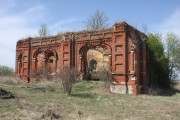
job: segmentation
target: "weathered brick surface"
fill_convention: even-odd
[[[146,86],[147,82],[147,56],[146,35],[137,30],[131,26],[124,22],[119,22],[121,23],[116,23],[113,27],[108,29],[96,31],[87,31],[73,32],[65,33],[61,35],[52,36],[40,38],[40,37],[33,38],[29,38],[22,40],[18,40],[16,47],[16,74],[24,81],[32,82],[32,78],[30,76],[30,72],[35,69],[37,69],[40,65],[45,66],[44,68],[49,70],[52,74],[56,72],[61,68],[66,65],[75,66],[78,70],[83,72],[86,71],[87,61],[86,55],[88,50],[96,48],[98,46],[103,48],[109,56],[109,60],[108,64],[112,67],[112,73],[115,78],[114,86],[123,86],[115,89],[116,93],[118,89],[128,88],[132,90],[125,93],[130,93],[137,94],[139,86]]]

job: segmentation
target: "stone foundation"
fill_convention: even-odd
[[[110,91],[113,93],[125,94],[133,94],[133,87],[131,86],[127,86],[127,87],[124,85],[111,85],[110,87]],[[127,93],[126,92],[127,90]]]

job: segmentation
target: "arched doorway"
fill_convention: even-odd
[[[96,71],[97,67],[97,61],[93,59],[92,58],[89,62],[88,67],[90,71]]]
[[[95,48],[96,49],[89,49],[87,52],[87,58],[88,68],[91,72],[93,70],[94,71],[98,71],[98,69],[102,66],[103,66],[104,63],[102,62],[104,62],[103,57],[103,48],[101,48],[102,50],[101,51]]]
[[[106,45],[102,45],[100,44],[98,45],[86,45],[81,48],[80,51],[79,56],[80,54],[81,64],[81,71],[84,75],[84,79],[92,79],[93,74],[96,74],[100,69],[102,67],[111,65],[111,52]]]

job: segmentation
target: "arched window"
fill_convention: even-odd
[[[92,71],[96,71],[97,65],[97,61],[93,59],[91,61],[90,59],[89,66],[89,70]]]

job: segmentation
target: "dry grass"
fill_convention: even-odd
[[[97,81],[83,81],[79,83],[74,86],[72,91],[72,95],[68,96],[63,94],[63,89],[55,84],[54,81],[44,81],[46,82],[30,83],[32,84],[22,83],[8,84],[0,82],[0,86],[5,89],[14,93],[17,97],[13,99],[4,100],[0,99],[0,120],[39,120],[43,119],[48,120],[54,119],[71,120],[133,120],[169,120],[179,120],[180,116],[180,93],[177,91],[173,93],[162,96],[157,96],[137,95],[139,96],[129,95],[105,94],[101,87],[104,83]],[[41,87],[45,88],[45,92],[35,92],[31,90],[34,88],[38,88]]]
[[[6,84],[10,84],[8,85],[12,84],[10,85],[16,84],[20,82],[21,81],[17,80],[19,79],[11,76],[3,76],[5,77],[1,76],[0,77],[0,83]]]
[[[176,80],[175,83],[176,83],[175,88],[179,90],[180,90],[180,80]]]

